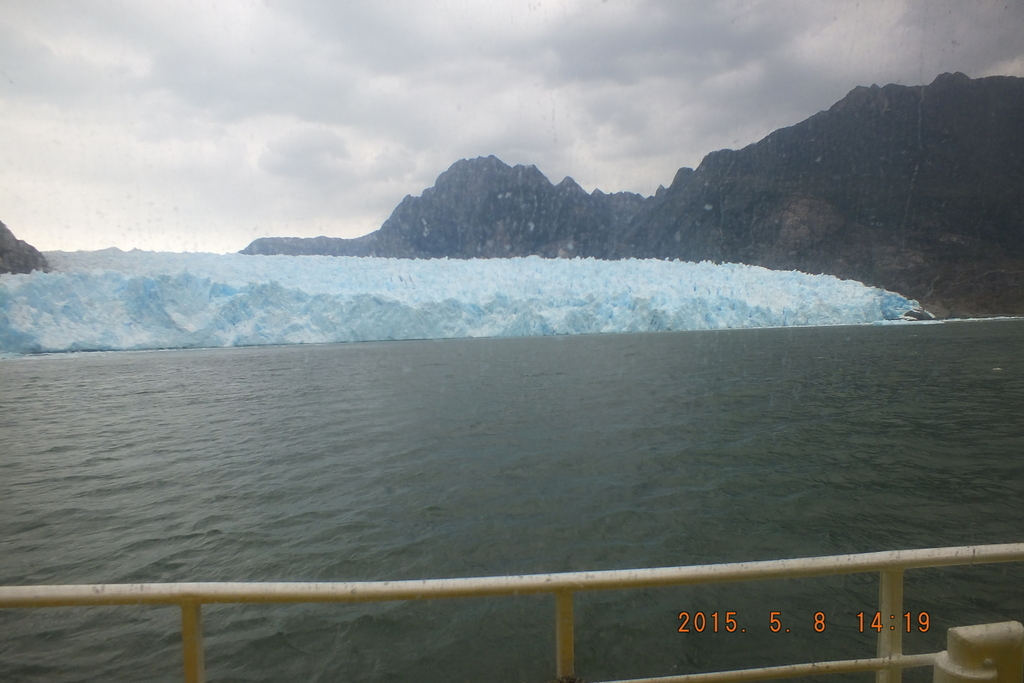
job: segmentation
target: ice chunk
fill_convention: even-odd
[[[419,260],[308,256],[261,256],[112,251],[47,253],[54,272],[0,276],[0,352],[17,354],[66,351],[177,348],[463,337],[485,337],[867,323],[896,319],[918,305],[897,294],[828,276],[776,271],[743,265],[635,260],[612,261],[527,258],[459,260]]]

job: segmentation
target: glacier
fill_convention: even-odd
[[[829,276],[740,265],[651,260],[544,259],[535,257],[505,259],[431,260],[313,256],[261,256],[107,250],[91,252],[46,252],[53,272],[0,276],[0,353],[7,357],[50,352],[187,348],[469,337],[495,337],[872,323],[899,318],[919,305],[898,294]]]

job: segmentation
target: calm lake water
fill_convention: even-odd
[[[951,545],[1024,541],[1024,320],[960,323],[482,340],[459,340],[31,357],[0,362],[0,585],[196,581],[327,581],[428,578],[680,565]],[[546,681],[554,678],[553,599],[531,596],[368,605],[212,606],[204,608],[207,670],[210,681]],[[577,595],[577,674],[590,681],[873,655],[875,632],[859,633],[855,614],[877,610],[877,576],[860,576]],[[181,681],[180,612],[171,606],[0,610],[0,681]],[[930,614],[930,630],[903,636],[907,653],[939,650],[949,626],[1024,618],[1024,566],[1011,564],[907,572],[905,609]],[[745,633],[679,633],[679,611],[735,612]],[[778,610],[789,633],[770,633],[769,612]],[[828,615],[825,633],[811,629],[817,610]]]

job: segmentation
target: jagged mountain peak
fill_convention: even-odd
[[[436,179],[434,187],[454,185],[467,182],[467,179],[483,179],[489,182],[497,180],[504,180],[508,182],[522,182],[526,181],[541,182],[548,182],[547,178],[533,165],[520,165],[510,166],[494,155],[464,159],[460,159],[454,163]]]
[[[590,195],[569,176],[554,186],[535,166],[509,166],[495,156],[459,160],[439,176],[434,185],[418,197],[406,197],[376,234],[377,245],[400,255],[423,257],[447,256],[461,258],[539,255],[544,256],[599,256],[606,253],[608,237],[631,205],[642,203],[643,197],[632,195],[609,200],[610,195]]]

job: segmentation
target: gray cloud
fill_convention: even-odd
[[[295,132],[271,144],[259,160],[259,168],[270,173],[306,182],[332,182],[346,178],[343,170],[351,157],[344,139],[336,133],[326,128],[318,128],[309,130]]]
[[[822,3],[815,0],[733,0],[729,2],[593,0],[511,2],[218,2],[129,3],[94,0],[76,3],[7,3],[0,25],[0,215],[19,236],[46,249],[101,247],[236,250],[258,235],[357,235],[376,229],[405,194],[417,194],[458,158],[494,153],[509,163],[534,163],[555,182],[570,174],[585,187],[651,193],[682,165],[694,166],[710,150],[743,146],[829,106],[856,85],[929,82],[940,72],[960,70],[974,77],[1003,73],[1024,76],[1024,4],[941,0]]]

